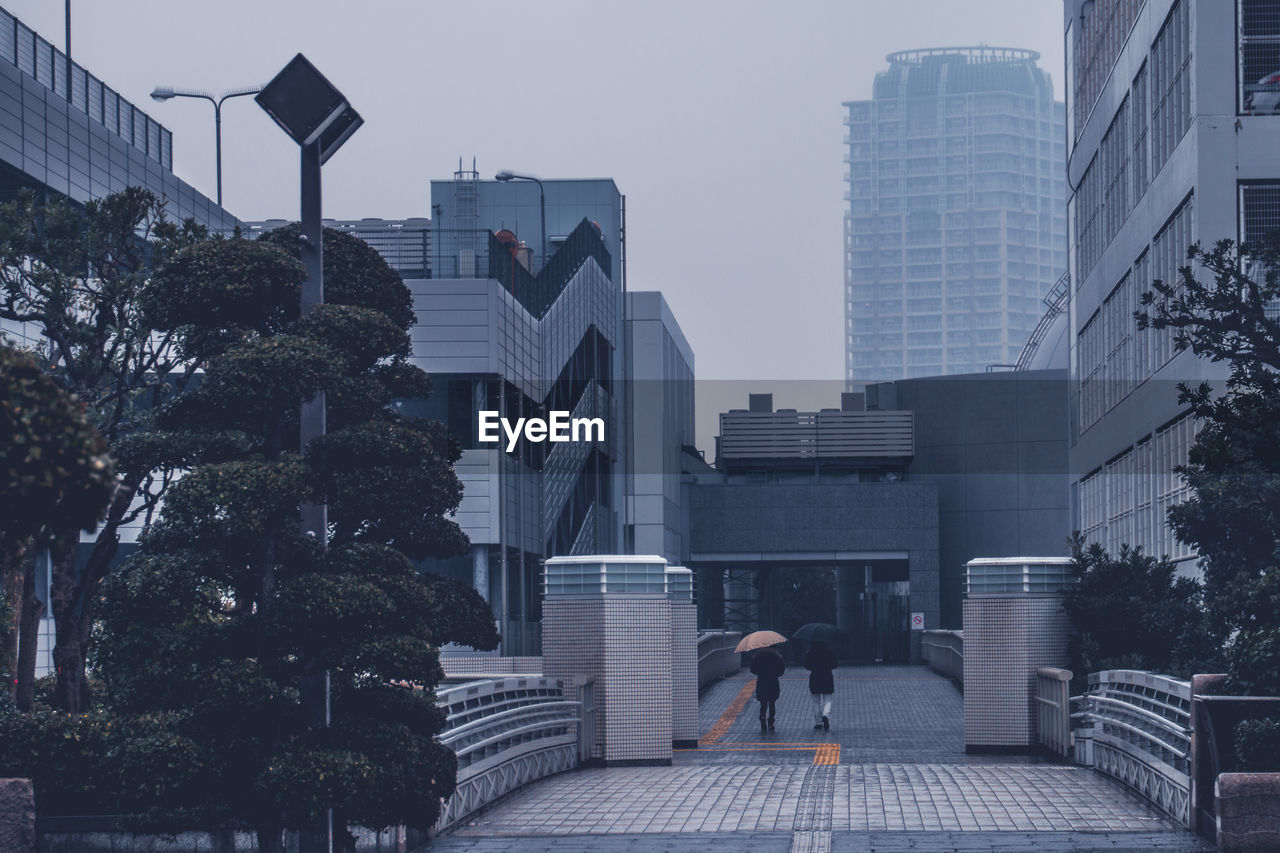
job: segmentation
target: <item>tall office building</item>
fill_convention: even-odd
[[[1272,0],[1238,0],[1230,3],[1195,0],[1067,0],[1064,20],[1069,70],[1068,126],[1072,286],[1069,312],[1073,401],[1071,464],[1075,526],[1113,552],[1124,542],[1183,562],[1187,572],[1194,570],[1194,555],[1175,539],[1166,522],[1168,509],[1191,494],[1173,468],[1186,460],[1197,426],[1178,402],[1177,382],[1221,381],[1227,371],[1186,352],[1175,354],[1171,330],[1138,332],[1131,315],[1153,280],[1175,281],[1191,241],[1208,245],[1221,238],[1254,240],[1280,225],[1280,94],[1271,79],[1280,66],[1280,5]]]
[[[994,364],[1014,363],[1043,312],[1042,299],[1066,269],[1063,103],[1054,101],[1050,75],[1037,67],[1035,51],[987,47],[963,47],[905,51],[888,55],[889,68],[876,76],[871,100],[846,101],[848,210],[845,219],[846,380],[851,386],[898,378],[979,372]]]
[[[425,277],[407,279],[419,320],[412,332],[414,362],[432,374],[435,391],[418,412],[446,422],[462,444],[462,457],[455,467],[465,493],[455,518],[472,543],[469,556],[432,567],[472,583],[491,603],[503,635],[503,654],[536,654],[540,645],[542,559],[546,557],[596,553],[654,553],[676,563],[687,553],[687,524],[681,479],[682,451],[693,439],[693,353],[661,293],[624,291],[624,201],[612,179],[493,182],[461,167],[452,180],[433,181],[429,268]],[[602,419],[607,427],[602,440],[550,444],[520,441],[514,450],[479,440],[478,411],[497,411],[512,420],[560,411]]]

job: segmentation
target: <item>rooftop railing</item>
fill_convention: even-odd
[[[584,218],[556,252],[536,274],[525,267],[491,232],[481,229],[436,229],[431,232],[429,277],[437,279],[460,278],[488,278],[498,281],[534,316],[542,318],[588,258],[593,258],[606,276],[612,276],[612,259],[597,228]]]
[[[78,64],[71,62],[70,98],[68,97],[67,56],[0,6],[0,61],[7,62],[69,103],[75,109],[121,138],[167,169],[172,170],[172,133]]]

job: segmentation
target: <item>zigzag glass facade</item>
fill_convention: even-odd
[[[889,69],[877,75],[871,100],[846,102],[848,211],[845,218],[846,380],[853,384],[918,376],[978,372],[993,364],[1014,363],[1043,312],[1042,299],[1066,268],[1064,104],[1054,101],[1049,75],[1037,67],[1035,51],[976,47],[909,51],[889,55]]]

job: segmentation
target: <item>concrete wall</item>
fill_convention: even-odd
[[[659,554],[675,565],[683,561],[688,552],[688,521],[681,485],[682,447],[694,444],[694,354],[665,300],[659,292],[632,292],[627,295],[627,340],[630,376],[625,388],[626,409],[624,429],[630,430],[630,472],[628,476],[626,523],[628,527],[627,551],[639,554]]]
[[[750,567],[750,561],[795,562],[820,560],[825,553],[833,563],[846,555],[904,552],[909,562],[911,610],[925,612],[926,625],[937,625],[940,618],[938,487],[932,483],[846,483],[750,484],[699,484],[691,487],[691,564],[699,566],[708,560],[724,564],[726,554],[737,567]]]
[[[1065,371],[1026,371],[898,381],[891,386],[876,386],[878,408],[913,410],[915,414],[915,456],[907,471],[907,480],[937,483],[938,496],[941,623],[926,623],[933,627],[961,629],[960,609],[965,563],[977,557],[1052,556],[1065,555],[1065,541],[1070,532],[1069,481],[1067,470],[1067,388]]]

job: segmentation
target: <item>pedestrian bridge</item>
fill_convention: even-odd
[[[612,767],[563,773],[539,780],[457,823],[432,843],[430,850],[520,851],[779,851],[1034,850],[1038,853],[1133,850],[1198,851],[1214,849],[1119,783],[1091,769],[1025,756],[965,754],[962,695],[952,682],[923,666],[871,666],[839,668],[830,731],[814,730],[804,670],[784,674],[775,732],[761,733],[751,676],[736,675],[715,683],[701,698],[699,748],[676,751],[671,767]]]

